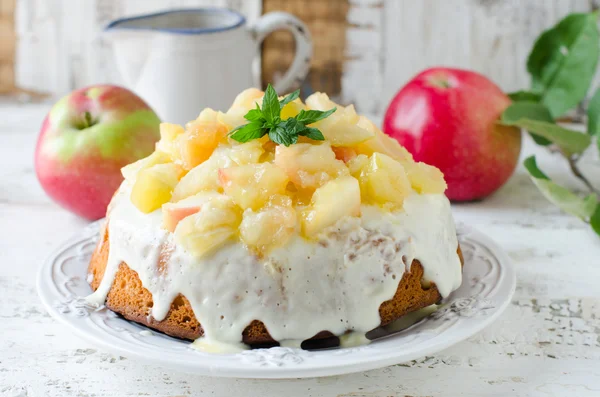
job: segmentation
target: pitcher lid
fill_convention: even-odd
[[[122,29],[131,30],[146,30],[179,34],[191,35],[221,32],[234,29],[244,24],[246,20],[244,16],[238,12],[227,8],[189,8],[185,9],[176,9],[116,19],[108,24],[104,30]]]

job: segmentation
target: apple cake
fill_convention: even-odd
[[[349,332],[364,333],[391,322],[408,313],[441,301],[462,284],[462,260],[443,176],[436,168],[414,161],[408,152],[364,117],[357,115],[352,106],[344,107],[334,103],[323,93],[312,94],[304,103],[297,98],[283,99],[272,130],[237,140],[255,115],[250,111],[265,112],[268,94],[252,88],[241,93],[226,113],[206,109],[185,127],[163,122],[155,153],[122,169],[125,179],[107,210],[106,223],[89,266],[90,283],[94,291],[87,301],[105,306],[128,319],[173,336],[210,344],[237,346],[296,342],[342,335]],[[291,143],[270,133],[283,124],[297,126],[277,133],[297,136]]]

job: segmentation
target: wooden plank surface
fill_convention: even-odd
[[[327,25],[327,18],[318,20],[313,32],[316,39],[316,50],[329,54],[333,60],[323,59],[323,68],[330,68],[332,73],[324,75],[323,85],[335,93],[341,89],[342,102],[357,104],[358,111],[381,114],[396,91],[420,70],[437,65],[467,68],[486,74],[507,91],[527,87],[530,80],[525,71],[525,60],[535,38],[543,31],[571,12],[588,11],[598,6],[599,0],[456,0],[449,1],[428,0],[349,0],[345,37],[327,39],[341,42],[338,46],[323,46],[323,36],[338,31]],[[19,87],[59,95],[81,86],[99,82],[123,83],[115,66],[110,44],[101,33],[101,28],[109,21],[120,16],[149,12],[172,7],[189,7],[206,5],[227,6],[241,11],[253,22],[261,12],[261,0],[88,0],[81,1],[60,0],[17,0],[17,33],[19,37],[17,52],[16,78]],[[312,8],[296,12],[308,15],[329,9],[327,0],[312,0]],[[265,61],[284,64],[290,60],[278,59],[276,53]],[[281,46],[293,46],[285,34],[280,34]],[[344,68],[338,72],[339,65],[340,58]],[[337,82],[341,73],[341,88]],[[276,5],[278,0],[268,0]]]
[[[35,290],[35,274],[38,267],[55,246],[85,225],[84,221],[60,209],[45,196],[35,178],[32,155],[38,130],[48,105],[0,105],[0,182],[0,334],[0,397],[57,397],[80,396],[112,397],[155,396],[217,396],[278,397],[335,396],[350,397],[459,396],[596,397],[600,395],[600,276],[600,240],[580,221],[559,211],[542,197],[521,166],[503,189],[485,201],[452,206],[455,217],[483,231],[501,245],[513,260],[517,271],[518,285],[512,304],[496,322],[477,335],[442,352],[403,364],[357,374],[316,379],[269,381],[208,378],[175,372],[104,352],[74,336],[68,328],[49,317],[40,303]],[[569,175],[565,164],[557,157],[532,145],[528,138],[523,153],[536,153],[539,165],[559,182],[575,188],[582,188]],[[591,179],[600,180],[600,161],[594,149],[582,159]]]
[[[116,68],[110,43],[102,31],[108,22],[120,17],[146,13],[173,8],[197,7],[204,6],[227,7],[238,10],[247,16],[250,21],[260,16],[261,6],[260,0],[111,0],[84,0],[80,1],[62,0],[18,0],[18,9],[16,21],[19,44],[17,52],[17,85],[22,88],[61,96],[76,87],[80,87],[100,82],[123,84],[122,78]]]

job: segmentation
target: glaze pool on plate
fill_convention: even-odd
[[[409,329],[360,347],[313,351],[282,347],[252,350],[230,355],[221,355],[199,352],[190,348],[190,343],[152,332],[148,334],[143,327],[125,320],[106,309],[91,307],[83,298],[92,291],[86,281],[87,265],[98,237],[101,220],[90,225],[59,247],[40,268],[37,281],[38,294],[52,316],[71,327],[73,331],[89,342],[113,353],[186,372],[202,375],[248,378],[295,378],[336,375],[367,370],[404,362],[437,352],[472,336],[499,316],[511,300],[515,287],[515,272],[507,255],[492,241],[480,232],[458,224],[458,235],[465,261],[462,286],[446,299],[445,306]]]

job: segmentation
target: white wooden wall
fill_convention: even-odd
[[[381,113],[394,93],[417,72],[430,66],[441,65],[469,68],[486,74],[507,91],[526,87],[529,81],[525,71],[525,60],[535,38],[542,31],[570,12],[590,10],[600,0],[350,0],[352,6],[348,15],[349,27],[347,33],[347,58],[342,84],[344,102],[355,102],[360,112]],[[214,6],[226,6],[243,12],[251,22],[261,14],[261,0],[18,0],[17,25],[19,39],[17,54],[17,83],[19,87],[60,95],[76,87],[99,82],[121,83],[120,77],[114,66],[110,45],[100,33],[103,26],[114,18],[173,7]]]

